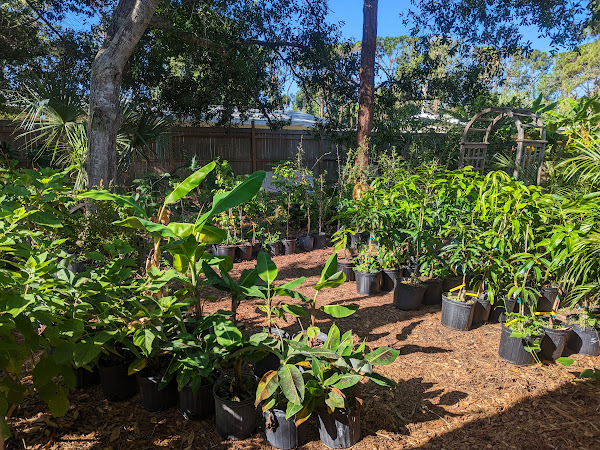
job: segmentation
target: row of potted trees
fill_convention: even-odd
[[[341,213],[340,217],[346,226],[337,233],[339,248],[347,250],[354,242],[367,241],[363,248],[342,262],[349,272],[353,268],[359,294],[374,293],[383,285],[390,289],[395,278],[394,303],[402,309],[418,309],[426,292],[435,292],[436,302],[442,298],[442,324],[454,329],[467,330],[474,324],[484,323],[492,312],[504,309],[502,342],[499,355],[515,363],[533,361],[545,342],[558,348],[545,354],[557,358],[570,326],[559,321],[555,318],[565,292],[578,293],[586,275],[569,261],[569,257],[585,239],[589,229],[574,222],[581,219],[581,209],[595,205],[595,197],[590,196],[573,199],[546,193],[539,186],[528,186],[503,172],[492,172],[484,177],[467,168],[457,171],[441,171],[436,174],[424,173],[419,177],[408,173],[391,187],[386,179],[376,179],[362,197],[356,200],[354,206]],[[526,357],[520,359],[506,354],[504,342],[509,337],[527,352]],[[597,337],[598,331],[585,315],[582,336]],[[594,296],[570,295],[571,305],[594,302]]]

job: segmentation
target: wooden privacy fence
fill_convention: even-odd
[[[173,173],[176,169],[187,167],[195,155],[201,165],[219,157],[228,161],[236,174],[247,174],[257,170],[270,170],[277,162],[294,158],[301,143],[304,151],[303,161],[306,166],[312,169],[317,176],[324,171],[334,177],[338,170],[338,150],[342,159],[345,149],[322,136],[317,135],[310,130],[274,130],[252,127],[245,128],[173,127],[168,134],[151,145],[152,149],[148,160],[136,159],[120,174],[122,184],[129,185],[134,180],[149,172],[161,173]],[[0,142],[7,142],[16,153],[21,164],[29,166],[31,162],[26,155],[23,140],[17,140],[14,126],[9,121],[0,121]],[[188,171],[184,171],[179,174],[184,175]]]

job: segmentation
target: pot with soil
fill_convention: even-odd
[[[511,337],[513,330],[502,323],[502,328],[499,348],[498,353],[501,358],[515,365],[530,365],[534,363],[534,359],[533,354],[525,349],[523,343],[523,338],[519,337]]]
[[[312,251],[314,247],[314,237],[310,235],[306,235],[304,236],[300,236],[298,239],[299,246],[302,250],[307,251]]]
[[[442,295],[442,310],[441,321],[442,325],[452,329],[463,331],[469,330],[472,324],[473,318],[475,301],[469,298],[461,298],[458,296],[450,296],[450,293],[447,292]]]
[[[326,247],[327,245],[327,237],[325,233],[318,233],[314,234],[314,249],[322,249]]]
[[[443,279],[434,278],[425,281],[426,289],[423,298],[422,305],[440,305],[442,301],[443,285]]]
[[[265,433],[268,441],[273,447],[284,450],[289,450],[294,449],[306,442],[307,428],[307,422],[303,422],[299,427],[294,423],[294,417],[287,419],[285,418],[286,414],[284,410],[275,407],[263,413],[265,424]]]
[[[541,341],[541,354],[544,359],[549,360],[556,360],[561,357],[569,339],[572,329],[569,327],[556,328],[552,327],[544,327],[544,335]]]
[[[287,239],[282,239],[281,244],[282,242],[283,248],[283,253],[286,255],[296,254],[296,239],[294,238],[289,238]]]
[[[144,409],[153,412],[166,410],[177,404],[178,394],[176,384],[174,380],[162,389],[158,389],[163,376],[157,376],[151,375],[149,371],[143,370],[137,376],[137,381],[141,397],[141,402]]]
[[[236,258],[236,256],[237,246],[233,245],[216,245],[215,248],[215,256],[229,256],[234,262]]]
[[[237,256],[239,260],[243,261],[247,261],[252,260],[253,256],[253,248],[251,244],[247,242],[243,242],[245,243],[238,244],[237,247]]]
[[[368,272],[362,272],[355,270],[354,271],[356,282],[357,292],[362,295],[371,295],[380,292],[380,280],[381,272],[370,273]]]
[[[413,277],[415,272],[415,268],[414,267],[409,265],[406,265],[402,267],[402,277],[404,278],[408,278]]]
[[[402,269],[382,269],[382,275],[381,290],[384,292],[390,292],[394,290],[397,280],[402,277]]]
[[[204,379],[202,384],[196,393],[194,393],[191,384],[186,385],[179,393],[178,410],[186,419],[203,419],[211,416],[215,411],[215,402],[213,394],[214,383]]]
[[[137,391],[137,384],[135,375],[128,375],[128,364],[124,362],[120,363],[112,363],[109,361],[100,361],[98,365],[100,376],[100,381],[104,397],[110,401],[121,401],[134,396]]]
[[[473,315],[472,326],[480,326],[488,322],[492,306],[486,295],[481,295],[476,298]]]
[[[354,269],[355,263],[350,259],[346,259],[342,260],[338,260],[338,269],[342,271],[346,276],[346,281],[355,281],[355,276]]]
[[[572,332],[567,346],[578,353],[583,355],[596,356],[600,356],[600,346],[599,331],[597,328],[593,327],[582,326],[578,324],[574,324],[572,327]]]
[[[394,298],[393,303],[395,307],[401,310],[418,310],[421,306],[423,297],[427,286],[419,281],[418,279],[412,278],[402,278],[398,280],[394,289]]]
[[[319,428],[319,434],[321,442],[330,448],[339,449],[349,448],[356,444],[360,439],[360,414],[339,409],[335,409],[334,413],[329,413],[325,411],[317,411],[317,416]]]
[[[278,241],[279,242],[275,242],[266,244],[267,248],[267,250],[270,256],[279,256],[283,254],[283,247],[282,243]]]
[[[225,439],[240,440],[245,439],[251,435],[255,428],[257,417],[257,411],[254,405],[255,398],[256,380],[254,376],[248,375],[242,375],[242,380],[243,388],[237,393],[230,392],[233,381],[232,377],[223,377],[214,384],[213,390],[213,394],[215,402],[215,419],[217,431],[221,437]]]

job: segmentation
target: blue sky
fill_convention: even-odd
[[[331,11],[330,18],[333,22],[342,21],[346,22],[342,29],[344,37],[354,40],[362,40],[362,18],[363,0],[329,0],[329,6]],[[410,6],[410,0],[379,0],[378,15],[378,36],[394,36],[408,35],[411,31],[401,23],[400,13],[406,13]],[[542,40],[537,37],[537,28],[533,26],[522,30],[525,37],[532,42],[532,48],[545,51],[549,50],[549,40]]]

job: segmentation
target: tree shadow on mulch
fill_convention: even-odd
[[[546,449],[561,448],[575,448],[596,449],[600,448],[600,412],[598,408],[599,387],[591,388],[582,384],[566,384],[541,396],[528,398],[494,415],[470,422],[449,432],[434,437],[424,444],[412,448],[450,449],[483,448]],[[442,405],[442,397],[438,403]]]
[[[365,406],[362,419],[362,431],[364,435],[383,435],[393,440],[398,439],[403,435],[409,434],[408,425],[436,420],[442,417],[457,417],[457,414],[447,411],[443,406],[452,406],[467,397],[467,393],[460,391],[445,391],[436,387],[436,383],[428,382],[423,382],[423,378],[418,377],[407,380],[401,380],[396,388],[387,391],[371,385],[367,387],[366,392]]]

